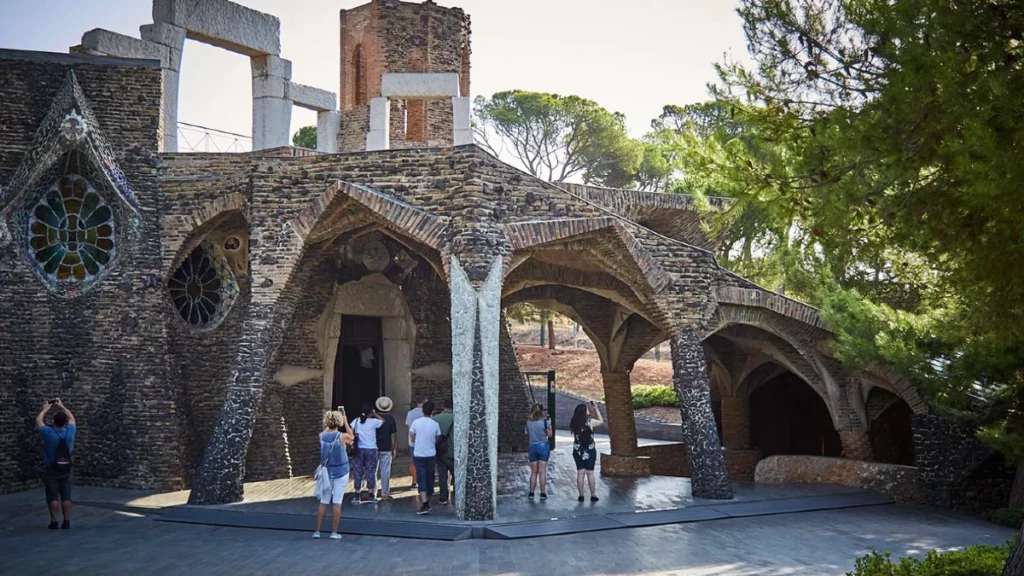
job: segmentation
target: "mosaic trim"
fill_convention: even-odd
[[[102,175],[102,179],[137,218],[138,207],[128,182],[118,163],[111,147],[101,132],[97,121],[84,96],[73,70],[69,71],[35,135],[31,146],[5,190],[0,189],[0,217],[19,204],[19,200],[31,190],[52,165],[71,150],[77,150],[86,155]]]
[[[188,325],[197,330],[211,330],[217,327],[227,315],[235,302],[239,291],[236,278],[227,259],[222,256],[211,242],[203,241],[183,261],[168,280],[167,285],[172,304],[179,317]]]

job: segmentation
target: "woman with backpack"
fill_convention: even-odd
[[[356,440],[356,451],[353,464],[354,478],[354,491],[358,498],[358,503],[371,503],[375,501],[375,474],[378,463],[377,430],[385,422],[369,404],[362,404],[360,418],[354,424],[354,429]],[[366,490],[362,489],[364,479],[366,483]]]
[[[531,473],[529,483],[529,499],[534,497],[534,491],[539,479],[541,500],[547,500],[546,487],[546,470],[550,455],[549,438],[553,435],[549,419],[543,416],[543,406],[539,403],[535,403],[532,408],[530,416],[526,424],[524,433],[529,437],[529,450],[528,455]]]
[[[354,438],[343,412],[329,411],[324,416],[324,431],[319,435],[320,443],[320,461],[329,474],[330,484],[329,488],[319,493],[320,503],[317,515],[317,523],[313,538],[321,538],[320,530],[328,505],[333,505],[331,539],[340,539],[341,535],[338,532],[345,489],[349,476],[349,462],[344,446],[352,444]]]
[[[586,478],[590,488],[591,502],[596,502],[600,499],[596,496],[595,487],[594,470],[597,456],[592,427],[603,423],[599,410],[594,402],[590,400],[589,404],[579,404],[576,408],[570,423],[570,428],[574,436],[573,456],[577,469],[578,502],[584,502],[584,478]]]

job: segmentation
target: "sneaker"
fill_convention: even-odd
[[[423,503],[425,504],[422,504],[418,512],[416,513],[419,515],[424,515],[429,513],[430,511],[430,505],[427,503]]]
[[[376,495],[376,497],[378,500],[383,499],[382,491],[381,490],[377,490]]]
[[[51,520],[51,521],[48,526],[48,529],[55,530],[59,528],[59,523],[55,520]]]
[[[359,503],[368,503],[372,500],[371,499],[369,492],[365,490],[364,490],[359,493]]]
[[[69,519],[64,519],[64,520],[61,526],[62,529],[70,529],[71,525]]]
[[[599,500],[600,499],[596,496],[591,496],[590,500],[593,504],[593,502],[598,502]]]
[[[342,539],[342,535],[338,533],[333,533],[330,535],[330,539],[339,540],[337,539]]]
[[[546,500],[547,498],[547,494],[542,492],[540,495],[540,499],[542,500]]]
[[[578,502],[584,502],[585,499],[583,495],[579,495],[581,496],[578,496]]]
[[[439,500],[439,504],[443,505],[447,505],[449,504],[449,500],[445,499],[446,500]]]
[[[320,531],[316,531],[312,534],[312,538],[317,539],[321,538],[321,533]]]
[[[393,497],[389,494],[381,497],[381,500],[384,501],[392,501],[393,499]]]
[[[534,492],[529,492],[528,494],[528,498],[530,499],[534,498],[535,494]]]

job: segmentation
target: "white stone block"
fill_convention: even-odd
[[[292,73],[292,65],[291,61],[275,56],[268,55],[253,57],[250,59],[252,75],[254,77],[271,76],[290,80]]]
[[[369,103],[370,107],[369,116],[369,128],[371,131],[380,130],[387,132],[390,128],[390,104],[386,97],[371,98]]]
[[[179,71],[171,69],[162,69],[163,91],[163,152],[177,152],[177,118]]]
[[[269,97],[274,98],[287,98],[287,93],[288,81],[283,78],[271,76],[258,76],[252,78],[252,99]]]
[[[171,61],[169,48],[165,46],[102,29],[94,29],[83,34],[81,46],[86,49],[110,56],[156,60],[160,61],[162,67],[168,67]]]
[[[474,143],[474,136],[473,132],[470,128],[469,130],[455,130],[453,136],[453,145],[458,146],[472,144]]]
[[[275,17],[226,0],[153,0],[153,21],[158,24],[165,23],[185,29],[189,38],[251,56],[280,54],[280,21]]]
[[[320,111],[317,115],[317,150],[322,152],[335,153],[339,150],[337,144],[340,125],[340,115],[338,111],[332,110],[327,111]]]
[[[175,49],[182,50],[187,34],[185,29],[180,27],[165,23],[154,23],[140,26],[140,35],[142,39]]]
[[[292,100],[294,105],[317,111],[337,110],[337,98],[335,93],[330,91],[292,82],[289,85],[289,90],[288,97]]]
[[[454,96],[460,96],[459,74],[455,73],[385,73],[382,78],[381,87],[381,95],[387,97],[416,98],[442,98]]]
[[[386,150],[389,149],[389,130],[372,130],[367,133],[366,142],[366,151]]]
[[[252,150],[258,150],[286,146],[290,145],[289,133],[291,121],[292,102],[282,98],[268,98],[253,98],[252,143]]]
[[[471,121],[471,99],[468,97],[452,97],[453,113],[453,124],[454,130],[469,130],[472,128]]]

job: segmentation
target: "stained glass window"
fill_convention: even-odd
[[[173,305],[183,320],[198,328],[213,328],[220,322],[230,309],[238,292],[236,280],[226,259],[217,254],[214,247],[211,243],[204,241],[185,259],[172,276],[168,285]]]
[[[115,254],[114,221],[111,209],[87,180],[76,174],[66,174],[59,179],[33,208],[28,218],[29,244],[32,256],[45,278],[58,283],[84,283],[92,281],[113,259]]]

